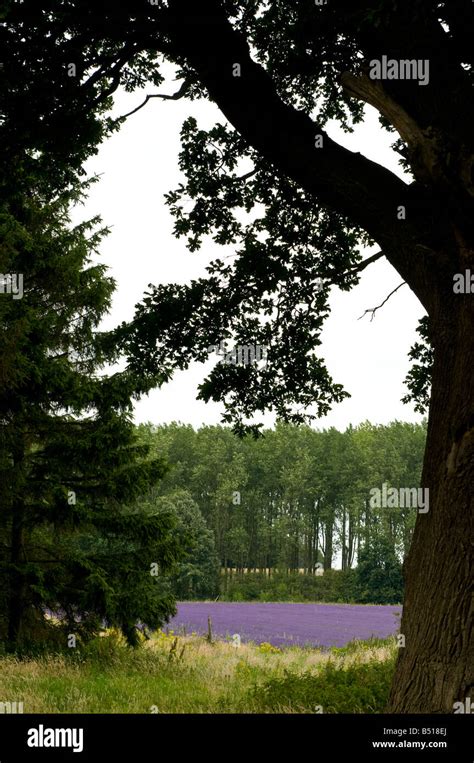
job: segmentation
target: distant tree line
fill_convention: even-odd
[[[301,571],[310,575],[336,567],[349,570],[368,558],[390,558],[400,565],[409,548],[416,517],[416,506],[373,507],[370,491],[385,484],[397,488],[415,488],[419,485],[426,432],[425,424],[411,424],[396,421],[383,427],[365,423],[340,432],[333,428],[321,431],[304,426],[277,423],[275,430],[267,430],[262,438],[238,438],[228,427],[207,426],[195,431],[190,425],[172,424],[155,427],[141,424],[138,437],[149,446],[151,454],[165,458],[171,468],[153,490],[152,501],[178,492],[194,503],[212,534],[226,590],[231,576],[263,571],[268,575]]]

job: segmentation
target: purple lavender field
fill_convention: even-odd
[[[372,637],[385,638],[396,633],[399,625],[400,606],[378,605],[370,606],[342,604],[282,603],[268,603],[184,602],[178,604],[178,612],[167,627],[178,633],[185,630],[187,634],[194,632],[200,635],[206,635],[208,616],[212,621],[213,637],[224,639],[239,633],[242,642],[267,642],[279,647],[284,646],[340,647],[355,639],[366,640]]]

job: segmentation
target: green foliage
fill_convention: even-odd
[[[333,713],[384,713],[387,704],[394,665],[393,659],[382,663],[376,660],[344,667],[329,662],[316,674],[308,672],[302,674],[286,671],[283,677],[279,676],[272,677],[252,690],[251,697],[265,711],[281,712],[291,710],[298,712],[316,712]]]
[[[216,553],[213,533],[207,526],[198,506],[184,490],[175,493],[160,497],[151,502],[153,514],[157,516],[172,516],[174,521],[173,535],[181,550],[181,560],[174,566],[174,571],[166,576],[170,583],[173,594],[178,600],[215,598],[219,591],[219,561]]]
[[[273,698],[263,690],[259,693],[254,691],[255,686],[264,687],[283,675],[284,668],[292,675],[306,676],[310,667],[314,670],[314,659],[334,661],[334,656],[296,648],[281,651],[244,644],[239,651],[221,641],[208,648],[200,638],[179,639],[175,656],[170,661],[170,651],[176,637],[163,638],[158,633],[142,648],[131,650],[126,647],[125,641],[117,632],[104,635],[77,649],[68,650],[67,654],[45,654],[19,661],[16,657],[0,655],[0,697],[22,697],[25,711],[36,713],[200,713],[246,713],[279,712],[279,699],[272,710]],[[377,691],[366,692],[342,677],[335,676],[333,680],[338,685],[336,709],[353,704],[367,702],[367,713],[375,704],[373,698]],[[337,656],[337,664],[342,667],[366,660],[373,645],[359,644],[353,653]],[[395,650],[391,641],[374,648],[371,655],[391,666]],[[302,712],[314,712],[312,691],[306,691],[309,707],[301,707]],[[291,709],[298,712],[297,702],[291,702]],[[288,697],[282,696],[284,706],[288,705]],[[296,688],[295,695],[301,696],[301,691]]]
[[[368,572],[365,562],[359,575],[359,568],[344,570],[327,570],[322,577],[302,574],[273,573],[271,577],[260,573],[247,573],[243,575],[235,575],[222,585],[221,599],[230,601],[295,602],[310,602],[360,604],[370,603],[377,604],[400,604],[403,599],[403,584],[398,560],[394,563],[389,555],[387,578],[384,583],[382,575],[374,571]]]
[[[329,312],[328,301],[329,285],[334,282],[345,291],[357,282],[357,276],[345,272],[361,260],[357,241],[367,239],[362,231],[350,231],[343,217],[318,207],[311,195],[305,193],[268,163],[246,148],[239,135],[220,124],[207,133],[198,129],[195,119],[189,119],[182,128],[183,148],[179,166],[188,174],[189,184],[169,194],[167,200],[176,219],[175,234],[188,237],[190,251],[199,248],[203,235],[212,235],[218,243],[239,245],[236,262],[216,260],[207,268],[209,277],[192,282],[190,286],[166,285],[153,287],[139,307],[131,327],[123,326],[117,337],[130,357],[130,367],[146,374],[162,370],[169,377],[175,368],[186,368],[192,360],[203,360],[210,354],[209,347],[227,339],[237,346],[262,346],[269,349],[266,363],[245,366],[217,364],[200,387],[199,400],[224,400],[226,410],[223,421],[234,424],[235,431],[259,431],[259,427],[243,423],[256,411],[266,408],[274,411],[283,420],[299,423],[316,417],[313,413],[304,415],[298,411],[313,406],[319,417],[328,412],[331,403],[343,400],[347,395],[340,384],[334,383],[315,348],[319,345],[323,323]],[[246,158],[258,167],[243,185],[236,164]],[[257,213],[264,204],[264,216],[252,214],[252,222],[244,226],[240,212]],[[184,196],[195,200],[195,207],[185,214],[182,207]],[[179,338],[172,327],[181,325]]]
[[[54,197],[55,193],[75,184],[84,173],[82,166],[87,158],[96,153],[99,144],[121,125],[122,120],[113,120],[108,113],[112,105],[112,95],[120,85],[129,91],[146,82],[158,86],[164,81],[158,66],[158,54],[139,49],[129,41],[124,43],[122,37],[127,25],[127,13],[133,15],[139,24],[150,24],[154,9],[147,3],[140,9],[133,3],[103,3],[100,12],[82,0],[65,3],[61,0],[48,0],[40,5],[33,0],[22,2],[2,2],[0,40],[3,65],[0,72],[0,142],[2,146],[0,193],[4,190],[11,200],[28,191],[33,177],[43,195]],[[76,67],[74,73],[70,72],[71,62]]]
[[[2,360],[0,379],[0,598],[2,605],[0,636],[13,648],[39,640],[39,634],[56,641],[58,632],[39,625],[47,611],[60,615],[65,634],[76,633],[84,638],[98,632],[103,621],[121,627],[131,644],[136,642],[135,622],[142,619],[155,629],[174,613],[174,598],[164,581],[150,578],[150,563],[158,563],[162,572],[170,570],[181,554],[169,512],[154,516],[130,510],[129,504],[163,476],[166,467],[162,457],[149,457],[149,447],[138,441],[131,417],[133,399],[150,388],[129,372],[105,372],[119,357],[110,335],[99,330],[99,323],[110,307],[114,284],[103,266],[91,263],[106,230],[98,228],[98,218],[73,227],[68,213],[72,203],[81,201],[86,187],[77,183],[50,201],[42,194],[41,183],[32,179],[31,193],[18,198],[16,205],[0,202],[0,272],[24,275],[24,297],[16,300],[5,294],[0,301],[0,356]]]
[[[150,447],[152,455],[165,457],[171,467],[157,487],[154,495],[172,498],[176,491],[186,491],[195,503],[214,537],[216,551],[222,567],[232,569],[238,577],[221,576],[221,591],[224,596],[257,598],[260,594],[275,600],[285,600],[292,595],[312,601],[316,591],[327,601],[323,579],[295,575],[278,577],[275,583],[242,572],[246,569],[292,571],[303,569],[312,573],[319,564],[326,569],[324,581],[338,554],[345,571],[356,565],[359,551],[374,534],[383,535],[398,558],[404,558],[409,548],[416,515],[415,508],[371,508],[369,504],[370,490],[387,482],[394,486],[419,486],[426,431],[425,426],[394,422],[387,426],[374,426],[368,423],[340,432],[334,429],[318,431],[306,426],[294,426],[281,423],[258,439],[236,437],[230,429],[219,426],[203,427],[197,431],[188,426],[172,424],[151,429],[148,425],[139,427],[139,439]],[[346,588],[330,590],[335,600],[352,601]]]
[[[421,342],[416,342],[411,349],[409,353],[410,359],[414,362],[405,380],[408,392],[401,400],[406,403],[413,402],[416,410],[421,413],[426,413],[429,407],[431,388],[431,379],[434,357],[431,334],[429,326],[429,319],[426,317],[419,321],[417,332],[421,338]]]
[[[372,637],[372,638],[365,640],[360,640],[356,639],[347,643],[344,647],[331,647],[329,651],[331,655],[338,656],[357,656],[362,659],[367,652],[374,649],[386,647],[388,642],[393,646],[395,640]]]
[[[121,662],[123,657],[123,647],[126,642],[120,632],[116,630],[111,630],[109,632],[96,636],[78,650],[70,650],[70,656],[73,662],[77,661],[82,664],[85,660],[107,667]]]
[[[375,536],[371,538],[367,545],[360,551],[358,564],[355,574],[359,600],[363,603],[381,604],[386,603],[401,603],[403,599],[403,583],[402,566],[387,538]]]
[[[282,650],[268,642],[261,642],[258,647],[258,651],[262,653],[263,654],[277,654],[282,652]]]

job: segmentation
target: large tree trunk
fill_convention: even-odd
[[[474,697],[474,668],[472,583],[474,579],[473,556],[474,416],[474,295],[457,295],[435,327],[436,342],[428,432],[422,482],[430,491],[429,513],[418,515],[413,541],[405,566],[406,589],[401,631],[406,640],[406,648],[401,647],[390,699],[389,711],[401,713],[407,712],[452,713],[454,702],[462,702],[468,697]]]
[[[25,509],[22,489],[25,478],[24,463],[25,455],[23,443],[15,447],[13,454],[12,482],[14,494],[11,509],[10,560],[12,566],[9,578],[9,589],[7,609],[7,646],[10,651],[15,651],[20,640],[25,606],[25,597],[26,583],[23,569],[24,559]]]
[[[24,575],[20,569],[23,559],[24,531],[24,508],[22,503],[17,502],[14,506],[11,535],[11,553],[10,560],[14,568],[11,573],[10,580],[10,587],[8,607],[8,625],[7,634],[8,646],[10,650],[15,650],[18,644],[20,638],[24,607],[25,584]]]

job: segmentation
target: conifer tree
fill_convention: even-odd
[[[3,202],[0,211],[0,268],[3,287],[0,294],[0,583],[1,610],[0,635],[11,649],[53,633],[44,614],[54,613],[69,634],[93,634],[106,622],[120,627],[131,644],[137,640],[135,625],[139,620],[158,628],[174,611],[174,600],[162,577],[179,557],[179,544],[171,512],[152,514],[134,509],[133,501],[164,475],[166,467],[162,458],[147,456],[148,447],[137,440],[131,416],[133,400],[149,388],[131,373],[111,371],[118,353],[108,334],[98,328],[110,305],[115,285],[103,266],[92,261],[106,230],[100,227],[98,218],[73,226],[69,216],[70,205],[81,200],[89,185],[76,183],[49,200],[32,177],[31,193],[18,195],[15,204]]]

